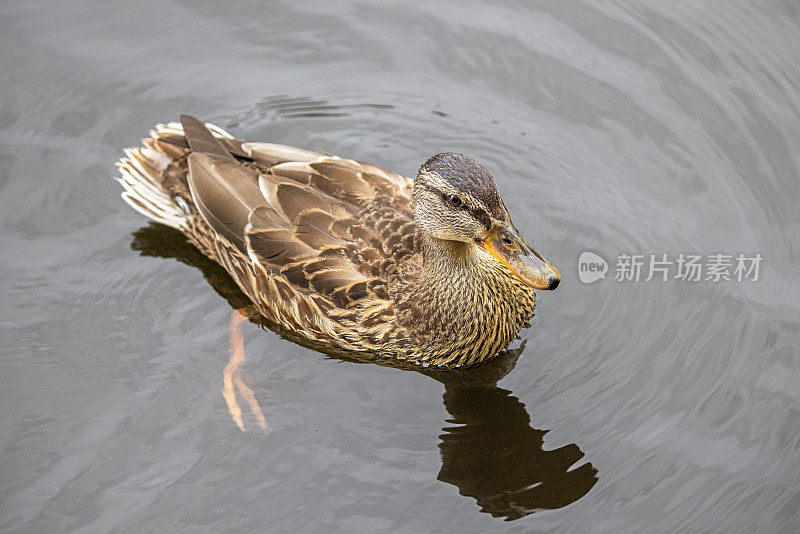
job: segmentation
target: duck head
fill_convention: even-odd
[[[535,289],[555,289],[560,282],[560,273],[526,241],[514,225],[502,199],[499,195],[493,176],[483,165],[466,155],[455,153],[440,153],[427,160],[420,168],[414,182],[413,193],[413,207],[415,219],[422,231],[430,238],[471,244],[492,257],[526,285]]]

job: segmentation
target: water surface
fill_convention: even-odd
[[[794,2],[512,2],[342,3],[160,2],[19,2],[0,7],[0,248],[0,324],[0,531],[9,532],[263,531],[278,532],[642,532],[796,532],[800,527],[800,307],[796,267],[800,261],[800,10]],[[228,357],[227,319],[241,297],[219,270],[186,248],[174,232],[149,224],[120,200],[113,162],[155,123],[189,113],[228,128],[237,136],[319,149],[412,174],[430,154],[447,150],[469,153],[491,168],[518,228],[564,275],[557,292],[541,294],[532,327],[495,368],[457,380],[325,357],[248,322],[244,381],[253,388],[271,427],[263,433],[248,415],[244,434],[231,422],[221,394],[222,372]],[[621,254],[761,254],[764,259],[757,282],[616,282],[613,262]],[[578,281],[578,256],[589,249],[612,263],[606,279],[587,285]]]

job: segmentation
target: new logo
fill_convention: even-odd
[[[608,270],[608,263],[602,257],[592,252],[586,251],[580,254],[578,265],[578,276],[581,282],[588,284],[592,283],[604,277]]]

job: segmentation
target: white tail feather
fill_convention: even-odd
[[[168,155],[160,151],[157,144],[149,142],[143,147],[125,149],[125,156],[116,162],[121,175],[117,180],[125,190],[121,196],[134,209],[149,218],[161,223],[180,230],[184,228],[193,211],[183,199],[175,197],[161,186],[160,173],[173,161]],[[171,122],[164,124],[158,124],[149,134],[152,139],[170,135],[183,135],[183,129],[180,123]],[[215,137],[233,139],[231,135],[213,124],[205,123]]]

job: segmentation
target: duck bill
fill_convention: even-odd
[[[546,290],[552,290],[557,287],[561,279],[559,272],[526,242],[512,225],[511,230],[495,224],[485,238],[477,241],[478,246],[490,253],[526,285],[535,289]]]

